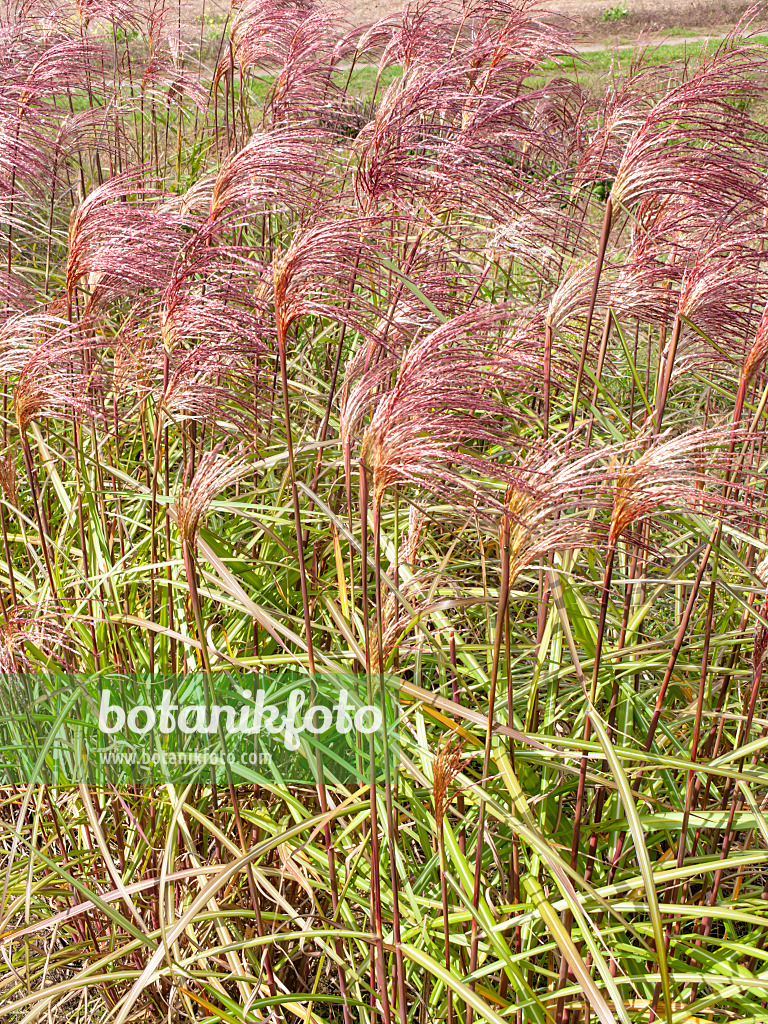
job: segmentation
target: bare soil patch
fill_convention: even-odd
[[[726,31],[748,10],[750,4],[744,0],[680,0],[674,4],[666,0],[625,0],[626,14],[614,21],[604,20],[605,12],[620,5],[621,0],[553,0],[545,5],[550,10],[569,19],[581,38],[607,38],[615,36],[637,35],[643,29],[668,31],[684,27],[688,34],[703,34]],[[402,10],[402,0],[353,0],[347,5],[352,21],[358,25]]]
[[[618,36],[622,37],[637,36],[645,30],[667,32],[685,28],[687,35],[725,34],[749,10],[750,4],[741,0],[679,0],[675,4],[665,0],[625,0],[627,14],[616,21],[604,21],[604,13],[618,5],[612,0],[554,0],[548,7],[571,20],[579,39],[606,39]]]
[[[723,35],[732,28],[752,5],[746,0],[678,0],[674,3],[664,0],[551,0],[545,5],[550,13],[547,20],[569,24],[578,42],[610,40],[625,41],[636,38],[644,32],[671,32],[684,29],[687,36]],[[356,25],[371,23],[387,16],[399,13],[403,7],[403,0],[349,0],[345,5],[351,22]],[[205,18],[207,32],[225,22],[229,8],[229,0],[192,0],[187,6],[188,28],[199,33],[201,18]],[[754,24],[758,27],[768,24],[767,3]],[[624,7],[627,13],[613,19],[605,18],[606,12]]]

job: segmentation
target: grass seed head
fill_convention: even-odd
[[[442,824],[449,802],[449,790],[456,776],[461,772],[463,765],[463,741],[455,737],[447,737],[439,748],[433,763],[433,791],[436,828],[439,834],[442,830]]]
[[[189,467],[176,497],[174,505],[179,533],[190,548],[194,547],[200,522],[204,518],[216,496],[245,475],[250,465],[244,455],[225,456],[215,451],[207,453],[200,459],[193,476],[189,479]]]

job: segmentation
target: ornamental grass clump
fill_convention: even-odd
[[[768,880],[766,650],[768,319],[766,51],[754,10],[729,34],[672,61],[646,44],[602,74],[576,55],[560,20],[529,0],[418,0],[369,26],[350,25],[343,10],[318,0],[236,0],[222,23],[191,23],[166,0],[24,2],[0,10],[0,371],[2,378],[0,473],[0,1018],[11,1021],[162,1021],[552,1024],[765,1021]],[[84,735],[79,700],[90,687],[202,681],[207,705],[254,700],[254,674],[269,691],[301,678],[318,701],[329,678],[397,726],[384,739],[352,729],[321,747],[304,777],[276,758],[142,784],[47,776],[59,747],[35,748],[29,730],[53,692],[64,701],[57,727],[73,742]]]

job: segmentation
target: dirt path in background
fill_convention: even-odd
[[[614,40],[623,41],[634,40],[642,31],[661,32],[684,28],[687,37],[724,35],[739,19],[751,5],[743,0],[619,0],[544,0],[546,8],[568,19],[578,41],[585,43]],[[344,4],[350,13],[350,20],[355,24],[366,24],[400,11],[403,5],[402,0],[349,0]],[[197,30],[202,12],[220,22],[225,18],[229,9],[229,0],[192,0],[187,7],[190,28],[196,23]],[[619,6],[623,3],[629,13],[615,21],[602,20],[606,10]],[[768,28],[768,3],[762,5],[761,13],[754,26]]]
[[[615,22],[603,21],[603,12],[620,4],[621,0],[550,0],[542,5],[569,18],[579,37],[583,39],[600,39],[636,36],[645,28],[655,31],[685,28],[690,35],[708,35],[716,29],[720,35],[734,24],[751,5],[743,0],[696,0],[623,0],[628,13]],[[402,0],[351,0],[346,4],[355,22],[362,23],[375,20],[402,9]],[[760,20],[768,23],[768,5],[763,5],[763,16]]]

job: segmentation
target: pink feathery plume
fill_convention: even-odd
[[[270,350],[274,335],[274,326],[268,323],[262,311],[251,301],[253,297],[243,290],[238,294],[234,288],[226,289],[225,297],[202,292],[198,289],[174,296],[164,303],[160,316],[161,336],[166,350],[170,352],[192,341],[211,343],[215,341],[237,344],[241,353],[265,354]]]
[[[768,304],[766,304],[756,329],[754,339],[743,362],[735,406],[733,421],[738,424],[740,420],[747,391],[749,385],[759,372],[768,355]]]
[[[91,107],[84,110],[69,114],[61,120],[57,127],[54,148],[54,158],[57,164],[79,151],[85,153],[93,153],[106,150],[117,151],[117,138],[121,133],[120,118],[118,113],[102,107]]]
[[[266,316],[267,304],[265,297],[254,286],[254,280],[262,279],[267,271],[247,248],[207,245],[208,232],[203,228],[182,251],[163,294],[160,312],[161,337],[167,350],[171,352],[186,341],[222,341],[238,339],[245,351],[266,352],[268,347],[264,339],[274,335],[274,329]]]
[[[362,431],[364,421],[371,413],[380,399],[386,394],[408,349],[427,333],[435,332],[446,318],[433,301],[428,308],[408,289],[403,289],[392,303],[385,317],[379,317],[369,331],[361,332],[360,340],[348,359],[340,392],[340,433],[346,449],[354,435]],[[408,269],[409,279],[417,279],[421,295],[425,283],[422,268],[411,265]],[[442,296],[436,294],[434,288],[427,287],[427,294],[442,306]],[[499,308],[494,308],[494,315],[503,319],[505,315]],[[428,249],[426,259],[427,264],[434,253]]]
[[[372,220],[359,219],[346,221],[320,220],[296,232],[288,248],[274,258],[271,271],[276,316],[280,333],[284,334],[295,320],[308,314],[329,317],[365,331],[365,321],[375,312],[375,308],[363,293],[355,295],[353,304],[347,301],[356,282],[362,287],[370,276],[367,271],[377,268],[375,247],[372,240],[376,225]]]
[[[256,421],[260,407],[270,408],[273,395],[268,391],[272,376],[261,372],[255,358],[262,349],[245,351],[240,340],[227,339],[201,343],[190,349],[176,352],[170,357],[167,382],[155,376],[153,387],[160,407],[173,418],[178,417],[198,421],[214,416],[220,429],[225,429],[240,437],[255,436],[258,426]]]
[[[154,53],[143,71],[140,84],[142,94],[147,97],[151,97],[162,105],[173,104],[177,106],[185,99],[190,100],[201,113],[205,113],[209,99],[207,90],[202,87],[196,76],[162,53]]]
[[[574,175],[574,189],[578,190],[586,183],[611,180],[615,177],[629,141],[645,122],[651,102],[642,81],[638,89],[636,81],[624,85],[619,93],[609,92],[598,116],[592,120],[591,126],[586,129]]]
[[[527,93],[528,105],[533,104],[533,111],[526,116],[533,138],[523,146],[524,170],[535,169],[550,179],[551,187],[559,183],[550,171],[554,165],[563,177],[561,188],[564,196],[570,184],[569,179],[581,148],[583,126],[592,113],[592,104],[589,97],[577,83],[565,78],[553,78],[541,89]],[[552,163],[547,167],[545,161],[551,155]],[[534,148],[538,142],[538,150]]]
[[[178,6],[167,0],[134,0],[135,4],[134,10],[138,11],[141,19],[141,31],[148,46],[150,56],[156,54],[161,46],[163,37],[167,37],[175,30],[175,26],[172,27],[172,19],[178,19]],[[118,0],[122,4],[131,2],[131,0]],[[107,3],[111,3],[115,0],[107,0]]]
[[[519,85],[523,78],[536,70],[544,60],[573,54],[565,35],[555,22],[543,20],[551,14],[536,0],[474,0],[468,4],[462,4],[460,10],[465,25],[469,25],[470,38],[467,48],[467,58],[474,67],[484,69],[478,84],[479,89],[494,75],[512,76],[512,80]]]
[[[350,56],[334,37],[335,17],[328,7],[312,13],[304,20],[291,39],[284,61],[264,102],[265,120],[274,125],[303,122],[309,120],[326,119],[331,106],[338,102],[341,93],[332,76],[338,61]]]
[[[363,423],[386,392],[406,349],[424,328],[423,307],[417,308],[415,300],[410,304],[404,296],[387,318],[380,318],[368,335],[363,335],[347,361],[340,393],[340,435],[345,451],[349,451],[353,436],[365,429]],[[436,319],[429,327],[434,328],[439,325]]]
[[[202,456],[191,478],[189,464],[173,506],[180,535],[189,548],[193,549],[200,525],[217,495],[221,493],[247,473],[249,469],[249,462],[244,454],[225,456],[218,449]]]
[[[30,286],[24,279],[13,273],[9,273],[4,270],[0,270],[0,321],[5,320],[19,312],[29,309],[33,300]]]
[[[360,442],[360,460],[372,474],[374,503],[378,506],[385,490],[396,483],[417,484],[441,495],[474,489],[496,471],[489,447],[496,447],[499,455],[510,446],[509,407],[499,396],[499,392],[532,389],[540,359],[530,351],[498,348],[506,316],[491,308],[482,308],[454,318],[410,346],[400,360],[395,383],[378,400]],[[369,394],[382,383],[379,369],[375,367],[372,381],[364,374],[354,389]],[[360,406],[358,396],[350,395],[348,411]],[[348,424],[342,422],[342,432],[349,432]]]
[[[591,302],[591,295],[596,262],[594,258],[583,264],[577,264],[570,266],[549,298],[545,316],[546,323],[554,330],[558,330],[576,319],[587,315]],[[611,279],[616,269],[606,265],[601,276],[594,308],[605,312],[611,302],[612,284]]]
[[[230,216],[241,216],[246,212],[250,213],[286,209],[299,212],[311,206],[315,190],[321,190],[329,170],[322,162],[323,149],[331,138],[315,131],[310,132],[292,128],[254,135],[248,144],[223,165],[216,179],[210,201],[210,219],[213,224],[226,213]]]
[[[683,264],[674,324],[664,358],[664,372],[657,397],[657,418],[660,422],[669,385],[692,361],[711,373],[715,362],[742,363],[746,354],[745,349],[757,326],[759,311],[768,297],[768,277],[765,254],[759,244],[763,233],[719,238],[703,247],[695,262]],[[744,392],[740,391],[737,401],[735,423],[740,417]]]
[[[382,55],[399,31],[402,24],[402,12],[388,15],[373,23],[361,26],[356,35],[349,35],[350,43],[354,37],[356,41],[354,55],[355,63],[364,60],[368,63],[378,63],[380,73],[383,68]]]
[[[61,315],[65,310],[65,303],[58,301],[50,304],[46,311],[22,312],[9,317],[0,327],[0,373],[17,374],[38,351],[47,351],[50,359],[61,358],[64,364],[82,352],[83,347],[93,347],[100,343],[97,339],[82,332],[78,338],[74,339],[71,324]]]
[[[429,4],[416,2],[404,3],[401,14],[384,19],[371,28],[371,41],[384,42],[380,60],[381,70],[394,65],[402,67],[404,74],[408,74],[413,66],[421,63],[444,64],[451,58],[452,47],[456,40],[461,21],[457,14],[457,5],[449,0],[438,0]]]
[[[742,109],[743,99],[760,95],[761,87],[755,78],[756,64],[754,60],[746,61],[737,48],[718,55],[687,81],[661,98],[629,137],[615,174],[611,195],[615,207],[632,207],[646,196],[654,194],[675,194],[702,208],[724,210],[741,201],[753,201],[759,184],[758,157],[768,155],[768,145],[759,141],[758,127]]]
[[[556,289],[564,265],[585,261],[595,249],[597,236],[588,225],[584,225],[550,200],[543,189],[540,195],[520,193],[512,196],[510,204],[514,210],[495,231],[486,246],[486,251],[492,260],[509,259],[530,273],[537,283],[543,282]]]
[[[252,67],[267,70],[275,76],[264,102],[264,120],[274,126],[314,119],[326,112],[339,90],[331,76],[339,60],[348,58],[355,50],[354,37],[340,36],[341,19],[339,10],[329,4],[313,2],[289,3],[284,0],[248,0],[238,5],[231,27],[232,54],[226,54],[219,63],[214,80],[216,84],[236,66],[243,77]]]
[[[595,512],[608,506],[604,490],[606,474],[606,449],[581,449],[572,446],[573,437],[560,446],[535,448],[510,459],[504,468],[508,479],[503,505],[503,513],[509,525],[508,543],[510,574],[512,580],[535,561],[554,552],[595,544],[605,536],[605,527]]]
[[[242,73],[253,67],[271,70],[288,62],[292,47],[297,45],[296,37],[305,25],[308,29],[298,42],[299,48],[309,48],[310,52],[319,49],[332,48],[334,14],[338,15],[331,7],[311,0],[235,0],[230,32],[234,61]],[[228,54],[220,61],[216,74],[217,83],[223,73],[232,69],[230,58]]]
[[[17,486],[17,464],[16,453],[11,446],[0,458],[0,488],[6,499],[14,508],[20,508]]]
[[[756,331],[754,341],[749,350],[743,364],[743,375],[747,384],[753,379],[768,355],[768,304],[766,304]]]
[[[91,305],[144,289],[155,291],[162,289],[167,283],[184,237],[180,222],[151,202],[162,194],[145,184],[145,171],[139,168],[116,176],[90,193],[73,213],[70,225],[66,283],[70,300],[82,278],[87,276],[91,294]]]
[[[557,28],[543,22],[540,16],[546,13],[536,2],[504,2],[500,0],[474,0],[470,3],[453,0],[432,0],[428,3],[414,2],[405,4],[401,16],[385,19],[370,28],[372,40],[380,45],[386,40],[379,63],[382,68],[398,64],[407,75],[413,67],[432,68],[449,64],[460,50],[471,69],[483,68],[478,77],[484,72],[507,71],[512,67],[518,80],[563,45]]]
[[[509,196],[532,190],[532,169],[550,175],[553,160],[571,144],[564,139],[573,112],[558,105],[557,93],[576,95],[571,83],[550,83],[539,92],[523,89],[521,82],[545,52],[551,53],[558,40],[536,20],[533,4],[480,3],[465,5],[412,5],[404,12],[402,24],[381,57],[381,70],[396,53],[403,72],[380,99],[374,118],[359,133],[354,147],[359,159],[354,182],[360,207],[366,213],[387,202],[410,214],[438,218],[450,209],[452,220],[481,216],[498,222],[509,216]],[[551,127],[559,122],[561,138]]]
[[[40,607],[24,608],[17,605],[0,623],[0,674],[4,675],[25,672],[39,672],[39,659],[28,652],[27,644],[31,645],[36,651],[40,651],[55,664],[63,667],[67,662],[67,654],[75,650],[72,632],[63,629],[52,614],[41,614]]]
[[[536,116],[536,103],[527,95],[510,96],[488,90],[480,94],[468,87],[466,67],[455,65],[415,70],[409,78],[393,83],[382,97],[371,122],[359,131],[354,147],[358,158],[355,187],[361,209],[369,212],[386,200],[408,210],[424,209],[435,219],[449,208],[453,217],[489,217],[499,222],[508,215],[510,195],[536,191],[530,173],[535,168],[548,175],[561,146],[554,133],[546,131],[546,120]]]
[[[701,252],[695,264],[686,271],[682,281],[679,300],[679,315],[692,323],[719,347],[725,343],[732,356],[737,348],[743,350],[748,338],[754,334],[760,310],[768,300],[768,254],[761,248],[766,239],[752,235],[748,237],[720,238]]]
[[[49,416],[61,417],[76,411],[79,415],[92,415],[88,398],[91,382],[90,376],[84,375],[77,361],[82,357],[83,348],[82,343],[66,345],[49,342],[39,346],[18,369],[13,392],[13,410],[19,431],[23,435],[32,421]]]
[[[0,175],[12,190],[22,186],[34,195],[45,195],[50,187],[51,170],[57,145],[57,126],[65,117],[63,110],[49,102],[51,97],[63,92],[77,92],[98,66],[97,62],[104,59],[104,50],[97,45],[76,40],[63,40],[21,56],[16,72],[0,91]]]
[[[580,450],[572,444],[529,452],[516,467],[506,466],[511,478],[504,501],[510,520],[510,561],[516,572],[548,551],[596,543],[600,539],[613,546],[645,519],[676,514],[686,509],[705,514],[723,510],[741,516],[746,508],[722,495],[723,474],[729,465],[728,447],[733,437],[729,428],[706,431],[694,429],[672,438],[669,433],[652,439],[643,435],[623,444]]]
[[[156,5],[156,0],[149,0],[150,8],[144,8],[138,3],[133,0],[69,0],[76,11],[83,28],[88,28],[92,21],[103,19],[117,28],[138,30],[142,27],[143,15],[148,10],[153,10]]]
[[[712,430],[693,429],[673,437],[668,432],[655,438],[645,447],[642,437],[618,455],[612,465],[608,482],[612,495],[609,541],[612,545],[633,526],[651,516],[667,515],[687,509],[701,514],[718,510],[744,513],[745,508],[723,495],[723,475],[731,463],[728,447],[733,444],[733,431],[728,427]]]
[[[615,314],[625,320],[633,316],[641,321],[667,325],[671,323],[677,309],[680,283],[689,261],[689,253],[678,244],[678,236],[670,224],[671,240],[668,236],[666,210],[657,206],[667,207],[667,203],[657,204],[645,199],[640,205],[638,219],[633,222],[629,250],[617,274],[612,295],[612,307]]]
[[[94,74],[106,56],[104,48],[96,42],[77,39],[65,39],[56,41],[45,47],[27,72],[23,87],[24,98],[30,99],[57,94],[68,89],[81,90],[88,74]]]
[[[408,209],[419,209],[422,195],[428,190],[434,161],[427,150],[429,132],[434,134],[438,129],[422,129],[422,96],[412,89],[404,95],[394,82],[379,102],[373,120],[358,133],[354,148],[357,158],[354,186],[359,207],[364,214],[368,215],[376,211],[386,199]]]

